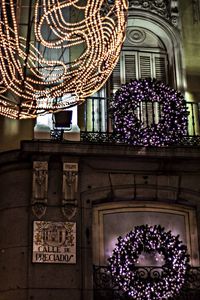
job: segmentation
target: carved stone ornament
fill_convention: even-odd
[[[47,200],[48,180],[48,162],[44,161],[34,161],[33,164],[33,172],[32,193],[32,210],[35,216],[39,218],[41,218],[46,212],[47,204]]]
[[[150,11],[159,15],[160,15],[172,23],[172,25],[177,26],[178,26],[178,0],[133,0],[129,0],[129,6],[130,8],[141,9],[145,10]]]
[[[69,221],[76,215],[77,211],[77,207],[76,205],[75,207],[76,203],[73,204],[67,203],[63,205],[62,208],[62,212],[64,216]]]
[[[200,0],[192,0],[193,10],[193,22],[195,23],[199,23],[200,21]]]
[[[76,163],[63,163],[63,188],[62,211],[63,215],[69,220],[70,220],[76,215],[77,209],[77,199],[78,177],[78,164]]]
[[[132,28],[127,30],[127,37],[128,41],[132,44],[138,45],[144,42],[146,38],[146,34],[145,30],[138,28]]]

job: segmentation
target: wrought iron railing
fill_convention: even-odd
[[[121,143],[118,135],[113,130],[114,127],[112,119],[109,113],[109,99],[97,97],[90,97],[85,101],[84,108],[84,124],[81,129],[81,141],[89,142],[94,143],[107,143],[112,144]],[[178,146],[200,146],[200,103],[192,102],[186,102],[187,109],[188,113],[188,122],[187,131],[185,136],[181,137],[178,142]],[[149,101],[143,101],[137,109],[136,113],[139,120],[148,126],[159,123],[159,121],[161,106],[159,103],[153,103]]]
[[[110,274],[107,266],[94,266],[93,278],[94,292],[94,300],[130,300],[130,298],[121,290],[119,288],[113,281]],[[181,290],[180,294],[171,300],[200,300],[200,267],[190,267],[187,272],[186,277],[185,283]],[[147,267],[141,266],[143,267],[138,267],[138,274],[144,278],[150,277],[151,278],[158,278],[162,271],[162,267]]]

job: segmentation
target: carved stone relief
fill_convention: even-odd
[[[126,38],[124,43],[124,47],[132,47],[132,46],[136,47],[140,47],[140,51],[142,47],[145,48],[157,48],[161,49],[165,51],[165,47],[162,42],[160,38],[155,34],[149,30],[145,28],[142,28],[134,26],[128,26],[127,29]]]
[[[63,215],[69,220],[73,218],[76,214],[77,210],[77,199],[78,177],[78,164],[76,163],[65,163],[67,162],[63,163],[63,190],[62,209]]]
[[[45,214],[47,206],[47,200],[48,180],[48,162],[44,161],[34,161],[33,164],[33,174],[32,195],[32,208],[34,215],[40,218]]]
[[[137,44],[141,44],[146,38],[146,33],[144,29],[136,28],[129,29],[128,27],[127,32],[127,38],[130,43]]]
[[[200,0],[192,0],[193,10],[193,19],[194,23],[196,23],[200,22]]]
[[[129,7],[132,8],[145,10],[150,11],[159,15],[160,15],[169,21],[175,26],[178,26],[178,0],[170,0],[172,1],[166,0],[129,0]]]

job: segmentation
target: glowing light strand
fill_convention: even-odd
[[[185,281],[187,269],[189,265],[189,258],[186,246],[179,240],[179,236],[172,235],[171,231],[167,232],[159,225],[152,226],[144,225],[137,226],[123,238],[120,236],[111,256],[108,260],[109,262],[109,268],[114,282],[129,296],[134,299],[141,300],[153,300],[166,299],[178,295]],[[159,277],[155,278],[144,278],[138,275],[137,271],[136,264],[140,255],[143,251],[147,253],[160,253],[164,258],[163,271]]]
[[[128,7],[126,0],[115,0],[112,4],[108,4],[108,0],[98,0],[100,1],[87,0],[86,4],[81,6],[78,0],[59,1],[51,0],[36,0],[34,6],[34,16],[32,20],[33,24],[31,31],[31,40],[27,50],[27,43],[26,36],[20,36],[19,32],[20,20],[20,8],[15,6],[16,1],[12,0],[1,0],[0,23],[0,81],[2,86],[0,90],[0,114],[16,118],[21,118],[34,117],[41,111],[45,111],[61,109],[81,103],[87,97],[94,93],[102,87],[111,73],[117,62],[123,41],[125,37],[126,16]],[[59,58],[61,50],[81,46],[83,50],[82,54],[71,62]],[[68,20],[67,13],[71,8],[81,12],[83,16],[81,20],[74,23]],[[67,102],[62,100],[63,95],[71,95],[73,100]],[[49,40],[44,34],[49,31]],[[8,99],[9,105],[5,104],[5,98]],[[46,54],[52,52],[52,55],[48,57]],[[54,100],[59,98],[59,102]],[[49,57],[55,57],[51,60]]]

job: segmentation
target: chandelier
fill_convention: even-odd
[[[35,0],[30,1],[12,0],[1,0],[0,13],[0,114],[16,119],[33,118],[40,114],[64,109],[82,103],[84,99],[97,91],[103,86],[110,75],[118,60],[125,33],[126,17],[128,8],[127,0]]]

